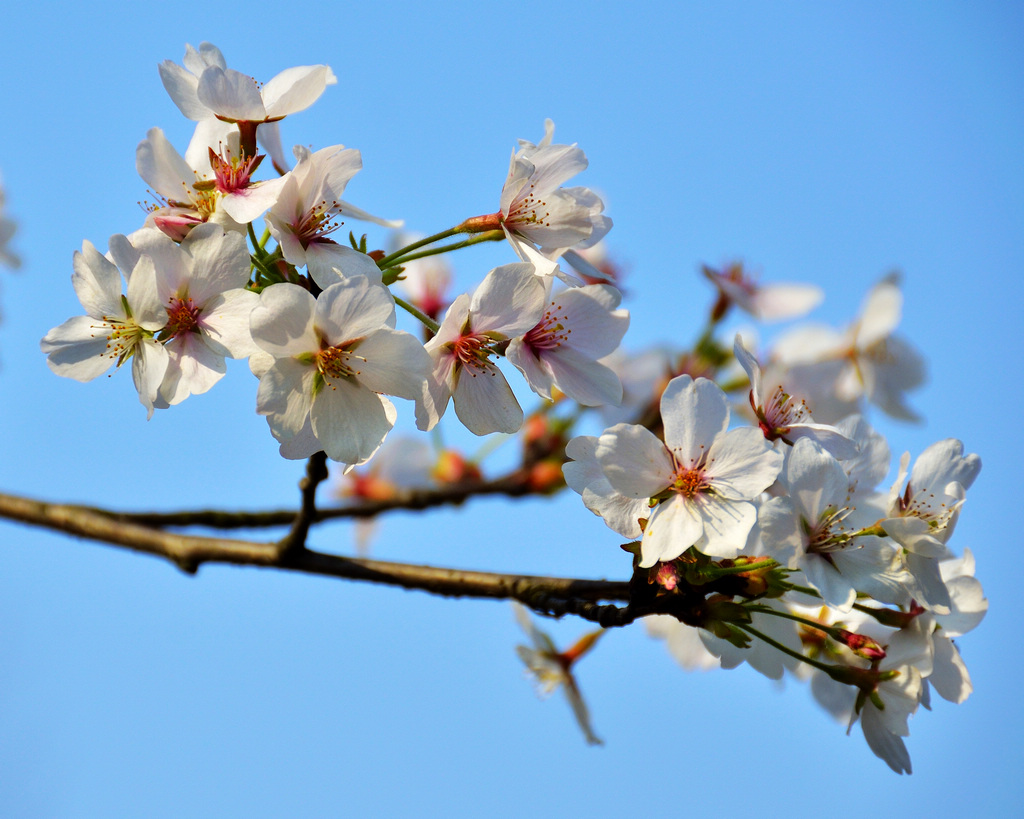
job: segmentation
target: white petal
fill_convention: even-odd
[[[686,374],[672,379],[664,391],[660,402],[666,445],[680,464],[688,468],[702,461],[715,437],[726,430],[729,418],[729,408],[726,396],[716,384],[704,378],[693,379]]]
[[[473,295],[470,307],[473,318],[473,328],[479,332],[494,332],[507,337],[522,335],[535,326],[540,318],[545,297],[545,290],[534,274],[532,266],[521,263],[501,266],[490,271]]]
[[[287,283],[279,283],[266,288],[260,295],[260,302],[250,314],[250,328],[253,339],[260,348],[279,358],[319,350],[319,342],[313,327],[313,318],[316,302],[312,295],[302,287]]]
[[[278,358],[260,379],[257,395],[257,413],[266,416],[272,432],[277,440],[283,442],[295,437],[301,430],[306,421],[312,402],[312,386],[315,368],[290,358]]]
[[[335,84],[337,80],[331,69],[325,65],[314,65],[289,68],[279,73],[265,84],[262,90],[262,95],[267,117],[281,117],[304,110],[316,101],[328,85]]]
[[[493,432],[514,433],[522,427],[523,413],[503,374],[493,364],[489,363],[481,369],[462,369],[458,376],[458,381],[453,394],[456,414],[464,425],[476,435],[485,435]]]
[[[355,464],[366,460],[376,451],[393,425],[388,418],[381,398],[373,392],[353,381],[339,380],[324,387],[315,397],[310,413],[313,429],[327,454],[332,460]]]
[[[250,326],[250,317],[252,312],[261,302],[257,294],[247,290],[237,289],[220,294],[207,302],[200,317],[199,322],[205,342],[219,355],[236,359],[249,356],[259,350],[251,335]]]
[[[641,546],[641,559],[638,565],[642,568],[650,568],[658,562],[673,560],[681,555],[699,540],[703,532],[703,521],[693,506],[680,494],[659,504],[652,510],[645,529]]]
[[[253,78],[232,69],[222,69],[218,67],[210,67],[205,70],[199,80],[197,92],[198,101],[221,117],[232,120],[261,122],[266,119],[267,115],[259,89]]]
[[[662,442],[646,428],[637,425],[617,424],[600,436],[596,452],[596,456],[607,478],[614,489],[622,494],[632,498],[647,499],[660,493],[670,486],[673,479],[673,464]]]

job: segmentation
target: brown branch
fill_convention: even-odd
[[[84,507],[51,503],[0,493],[0,517],[169,559],[186,572],[194,573],[202,563],[219,563],[279,569],[422,590],[435,595],[497,599],[516,599],[541,612],[556,615],[575,614],[600,622],[602,617],[611,626],[616,618],[611,610],[624,611],[612,606],[593,606],[599,600],[629,601],[630,583],[622,582],[482,572],[344,557],[302,549],[295,552],[282,552],[279,544],[183,535],[120,520],[110,514]]]
[[[368,518],[396,510],[420,510],[447,505],[460,505],[473,496],[501,495],[507,497],[521,497],[537,493],[530,482],[528,469],[517,469],[501,477],[489,480],[472,480],[437,488],[397,490],[391,498],[376,500],[364,499],[353,505],[314,510],[309,523],[316,523],[334,519]],[[89,508],[93,512],[123,523],[132,523],[154,528],[198,526],[217,529],[264,528],[293,525],[297,515],[294,510],[271,510],[260,512],[232,512],[212,509],[164,513],[158,512],[118,512],[96,508]]]

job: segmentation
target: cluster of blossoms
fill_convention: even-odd
[[[833,353],[826,351],[817,362],[788,365],[781,354],[765,370],[737,336],[732,356],[745,372],[747,423],[730,429],[730,397],[712,380],[683,373],[671,378],[660,397],[659,435],[646,426],[618,422],[598,436],[576,436],[567,445],[566,482],[613,529],[631,542],[636,576],[649,586],[642,614],[651,613],[650,630],[667,641],[684,668],[733,667],[745,661],[770,677],[780,679],[786,670],[812,680],[813,693],[828,710],[852,723],[859,720],[870,748],[900,774],[912,770],[903,738],[908,734],[907,719],[921,705],[929,706],[929,682],[944,699],[961,703],[973,688],[953,640],[981,621],[987,607],[969,551],[957,558],[948,545],[968,490],[981,470],[978,455],[965,455],[961,441],[948,438],[929,447],[912,463],[905,453],[892,488],[878,488],[890,469],[889,445],[858,412],[828,424],[812,419],[808,400],[788,387],[797,368],[815,368],[818,384],[835,374]],[[848,334],[843,356],[890,340],[888,335],[858,342],[865,326],[896,323],[873,312],[878,302],[891,298],[892,281],[886,280],[870,295],[865,313]],[[863,395],[876,398],[883,408],[901,415],[904,405],[893,378],[877,372],[864,375]],[[900,356],[892,356],[877,368],[903,366]],[[848,388],[841,370],[832,392]]]
[[[315,150],[296,146],[291,170],[280,146],[279,121],[310,106],[336,78],[327,65],[288,68],[263,85],[228,67],[219,49],[207,43],[187,48],[183,66],[167,61],[159,67],[164,86],[183,114],[198,124],[183,157],[155,127],[137,147],[137,170],[158,198],[140,230],[111,238],[106,256],[87,241],[74,257],[73,284],[86,313],[52,329],[41,342],[52,370],[83,382],[130,361],[137,393],[149,414],[210,390],[226,373],[226,358],[245,359],[259,380],[256,403],[286,458],[304,458],[320,451],[348,467],[369,461],[398,418],[390,396],[414,401],[419,429],[430,430],[453,402],[459,419],[475,434],[518,431],[524,414],[494,359],[507,356],[538,394],[549,398],[554,389],[587,406],[619,401],[622,387],[613,371],[597,360],[617,349],[629,322],[618,292],[608,285],[556,286],[558,277],[581,284],[560,271],[558,256],[598,241],[611,226],[599,198],[586,188],[561,188],[561,183],[587,166],[582,150],[552,143],[552,123],[540,144],[520,143],[499,199],[503,210],[388,254],[334,241],[343,216],[395,227],[402,223],[377,218],[343,201],[344,188],[361,167],[360,151],[337,145]],[[491,235],[500,229],[522,261],[493,269],[473,293],[457,297],[439,322],[402,301],[430,332],[426,344],[396,326],[396,301],[389,288],[418,257],[451,249],[447,246],[416,254],[414,249],[459,233]],[[258,180],[265,155],[256,152],[263,145],[278,175]],[[258,241],[253,223],[265,220],[264,238]]]
[[[799,326],[759,358],[742,339],[719,345],[713,333],[734,305],[762,322],[795,318],[821,301],[820,289],[803,285],[758,285],[739,264],[703,272],[717,291],[708,329],[691,351],[627,354],[618,349],[630,321],[599,243],[612,227],[599,197],[588,188],[562,186],[588,165],[579,147],[554,143],[550,119],[540,143],[519,141],[494,213],[470,218],[446,231],[367,253],[366,239],[336,240],[343,217],[398,227],[341,199],[362,163],[359,151],[339,145],[293,149],[293,168],[281,147],[279,121],[312,105],[336,78],[325,64],[287,69],[262,86],[227,66],[220,51],[206,43],[159,68],[164,87],[196,129],[184,156],[154,127],[136,149],[137,169],[157,198],[140,229],[110,238],[106,255],[86,241],[74,257],[72,284],[86,312],[47,332],[41,347],[55,373],[85,382],[130,361],[134,384],[149,415],[211,389],[226,374],[226,359],[245,359],[257,379],[256,406],[287,459],[323,453],[345,467],[348,497],[379,500],[418,480],[453,483],[482,479],[475,463],[407,441],[378,453],[398,417],[392,397],[412,401],[417,428],[431,431],[452,405],[459,422],[474,434],[517,433],[556,470],[534,474],[534,491],[549,491],[564,482],[619,535],[634,558],[629,616],[644,619],[687,668],[748,664],[776,679],[788,672],[811,679],[812,691],[829,711],[861,725],[871,749],[898,772],[910,772],[906,719],[935,691],[957,703],[971,692],[970,680],[953,640],[977,624],[987,609],[969,551],[958,558],[947,545],[981,461],[953,439],[937,442],[911,463],[905,455],[891,490],[878,488],[890,469],[889,446],[863,416],[869,403],[896,418],[914,418],[904,394],[924,380],[923,363],[913,347],[895,335],[903,302],[895,276],[878,283],[849,329]],[[531,642],[519,654],[547,691],[562,684],[589,742],[597,742],[571,669],[602,632],[591,632],[564,653],[517,608]],[[449,297],[451,275],[438,254],[492,239],[510,244],[516,260],[492,269],[471,292]],[[543,405],[528,421],[499,359],[515,368]],[[587,408],[596,408],[607,426],[601,434],[568,436]],[[398,307],[418,322],[418,333],[398,330]],[[267,154],[276,176],[257,178]]]

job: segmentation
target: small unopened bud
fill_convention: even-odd
[[[531,489],[535,492],[543,494],[551,493],[562,487],[565,483],[562,471],[562,465],[560,461],[545,460],[535,464],[530,468],[528,482]]]
[[[886,656],[886,652],[872,638],[842,629],[834,629],[832,635],[834,639],[851,649],[858,656],[871,661],[881,660]]]
[[[467,460],[459,453],[452,450],[446,450],[441,452],[431,472],[432,476],[439,484],[453,484],[468,481],[476,481],[481,480],[482,474],[478,466]]]

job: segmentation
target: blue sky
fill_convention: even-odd
[[[519,635],[508,604],[435,599],[419,593],[248,569],[206,567],[192,578],[159,561],[0,523],[0,812],[14,816],[57,816],[622,815],[626,810],[686,814],[748,808],[767,815],[808,816],[876,807],[892,813],[1006,815],[1024,794],[1018,773],[1021,719],[1014,569],[1023,439],[1013,422],[1019,405],[1021,276],[1024,266],[1024,12],[1006,3],[717,4],[455,3],[303,7],[295,17],[281,4],[170,10],[166,5],[76,7],[44,3],[8,10],[0,51],[0,164],[24,269],[0,276],[0,408],[9,433],[0,439],[0,491],[129,509],[293,505],[302,464],[283,461],[254,405],[254,383],[240,362],[215,390],[147,421],[125,372],[84,385],[53,377],[37,347],[40,336],[80,309],[69,283],[72,251],[139,227],[146,191],[134,168],[135,145],[156,125],[183,149],[192,131],[159,84],[157,64],[206,39],[220,46],[230,65],[265,80],[292,64],[328,63],[340,79],[313,108],[284,122],[284,142],[357,147],[365,166],[346,191],[352,202],[428,234],[495,208],[516,138],[539,139],[549,116],[561,141],[580,143],[591,163],[579,182],[599,189],[615,222],[608,245],[629,267],[630,348],[692,341],[710,297],[698,267],[741,257],[767,279],[818,282],[828,295],[814,317],[839,326],[852,318],[869,286],[892,268],[903,272],[906,301],[902,331],[929,359],[930,381],[910,399],[927,421],[913,426],[875,417],[897,454],[953,435],[985,461],[951,545],[972,548],[992,609],[982,626],[960,642],[976,691],[961,707],[942,702],[911,720],[912,777],[897,777],[791,682],[782,690],[748,669],[687,675],[639,627],[608,634],[578,670],[603,748],[586,747],[560,698],[538,703],[513,651]],[[381,524],[372,548],[376,557],[472,568],[619,578],[629,571],[614,534],[567,494],[554,501],[474,502],[457,511],[397,515]],[[510,255],[495,245],[454,259],[466,289]],[[313,546],[351,554],[353,530],[337,524],[315,532]],[[569,620],[545,625],[564,643],[587,629]]]

